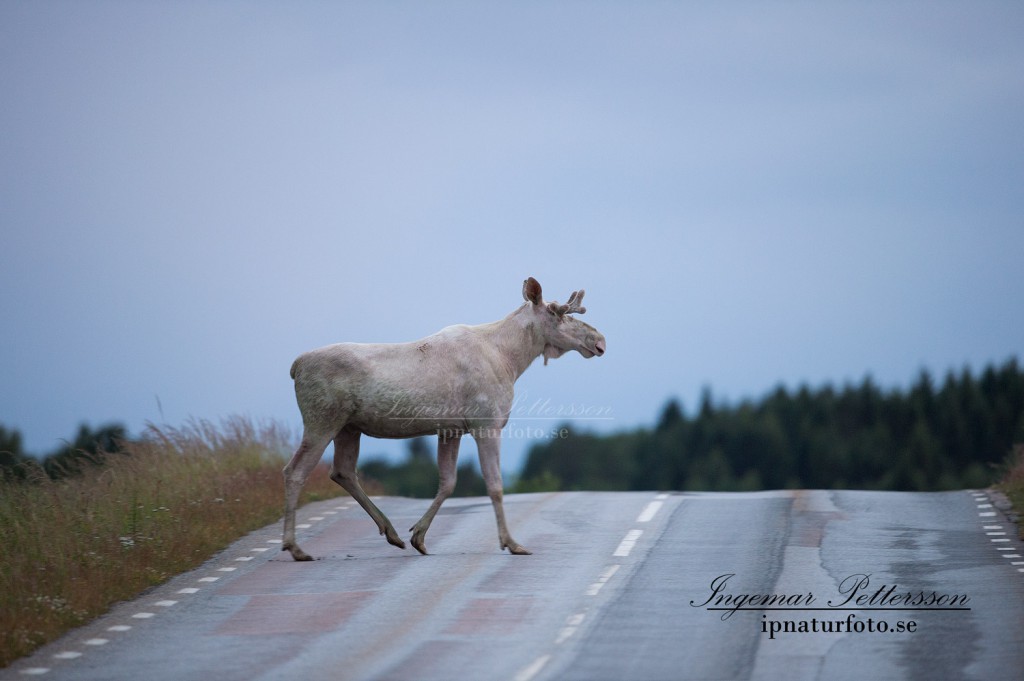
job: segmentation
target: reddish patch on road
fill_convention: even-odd
[[[336,630],[357,613],[374,592],[353,591],[351,592],[268,595],[253,595],[243,608],[220,626],[215,633],[219,635],[274,635],[298,633],[318,633]]]
[[[532,605],[533,599],[529,597],[519,597],[515,598],[476,598],[467,603],[443,633],[455,635],[472,635],[491,636],[511,633],[524,621]]]

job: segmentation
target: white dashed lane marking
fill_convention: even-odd
[[[663,505],[663,502],[658,499],[647,504],[641,513],[637,518],[636,522],[641,523],[645,523],[650,522]]]
[[[639,539],[643,534],[643,530],[635,529],[631,529],[626,535],[613,554],[614,557],[627,557],[633,549]]]
[[[580,613],[571,616],[567,619],[566,626],[564,626],[555,640],[555,644],[559,645],[563,643],[574,634],[582,623],[586,614]]]
[[[551,655],[547,654],[542,656],[537,659],[530,665],[522,670],[514,677],[515,681],[530,681],[540,672],[550,659]]]
[[[52,656],[56,659],[74,659],[81,656],[83,653],[76,651],[63,651]]]
[[[554,640],[554,645],[561,645],[578,631],[586,617],[586,612],[571,615],[567,618],[566,623],[559,631]],[[628,531],[613,553],[614,558],[627,558],[645,532],[635,528]],[[664,505],[670,495],[661,493],[643,507],[635,522],[639,524],[651,522]],[[588,596],[597,596],[603,588],[621,568],[621,563],[617,562],[609,565],[604,569],[596,581],[589,585],[584,593]],[[552,652],[537,658],[514,677],[514,681],[530,681],[539,674],[552,657]]]
[[[596,581],[588,587],[586,594],[590,596],[596,596],[604,586],[619,569],[621,565],[613,564],[606,569]]]
[[[1015,533],[1008,532],[1003,524],[983,524],[982,528],[992,544],[1008,544],[1015,540],[1009,537]],[[997,517],[998,512],[992,509],[996,508],[986,493],[978,492],[971,492],[975,502],[979,517],[988,519]],[[1021,558],[1021,554],[1016,552],[1018,548],[1011,546],[995,546],[996,551],[1005,552],[1001,554],[1003,558],[1011,559],[1010,565],[1016,567],[1018,572],[1024,573],[1024,567],[1018,567],[1024,565],[1024,561],[1011,560]]]

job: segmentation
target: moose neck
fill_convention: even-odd
[[[537,332],[529,316],[529,302],[501,320],[485,325],[485,332],[489,335],[492,342],[504,359],[515,381],[544,350],[544,339]]]

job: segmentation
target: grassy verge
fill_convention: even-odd
[[[1024,444],[1017,444],[1007,463],[1003,477],[995,486],[1006,495],[1018,517],[1024,517]],[[1018,521],[1018,534],[1024,540],[1024,522]]]
[[[292,447],[289,437],[274,425],[257,426],[240,418],[216,426],[203,422],[180,429],[150,428],[139,441],[127,444],[125,453],[105,455],[103,466],[87,467],[77,475],[53,482],[39,470],[31,470],[29,482],[0,481],[0,543],[5,551],[0,566],[0,667],[104,612],[115,602],[131,598],[181,572],[197,566],[242,535],[279,519],[284,508],[281,469]],[[306,486],[303,502],[337,496],[342,490],[328,479],[326,467],[320,466]]]

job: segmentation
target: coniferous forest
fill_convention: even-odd
[[[987,486],[999,478],[1015,442],[1024,442],[1024,376],[1014,359],[999,367],[991,366],[975,377],[969,370],[947,374],[940,384],[923,371],[908,390],[883,391],[868,377],[857,386],[788,389],[780,387],[759,400],[730,405],[716,403],[707,390],[695,414],[687,414],[677,400],[668,401],[654,426],[605,436],[570,429],[567,437],[540,443],[530,451],[519,482],[519,490],[749,490],[791,488],[835,488],[926,491]]]

